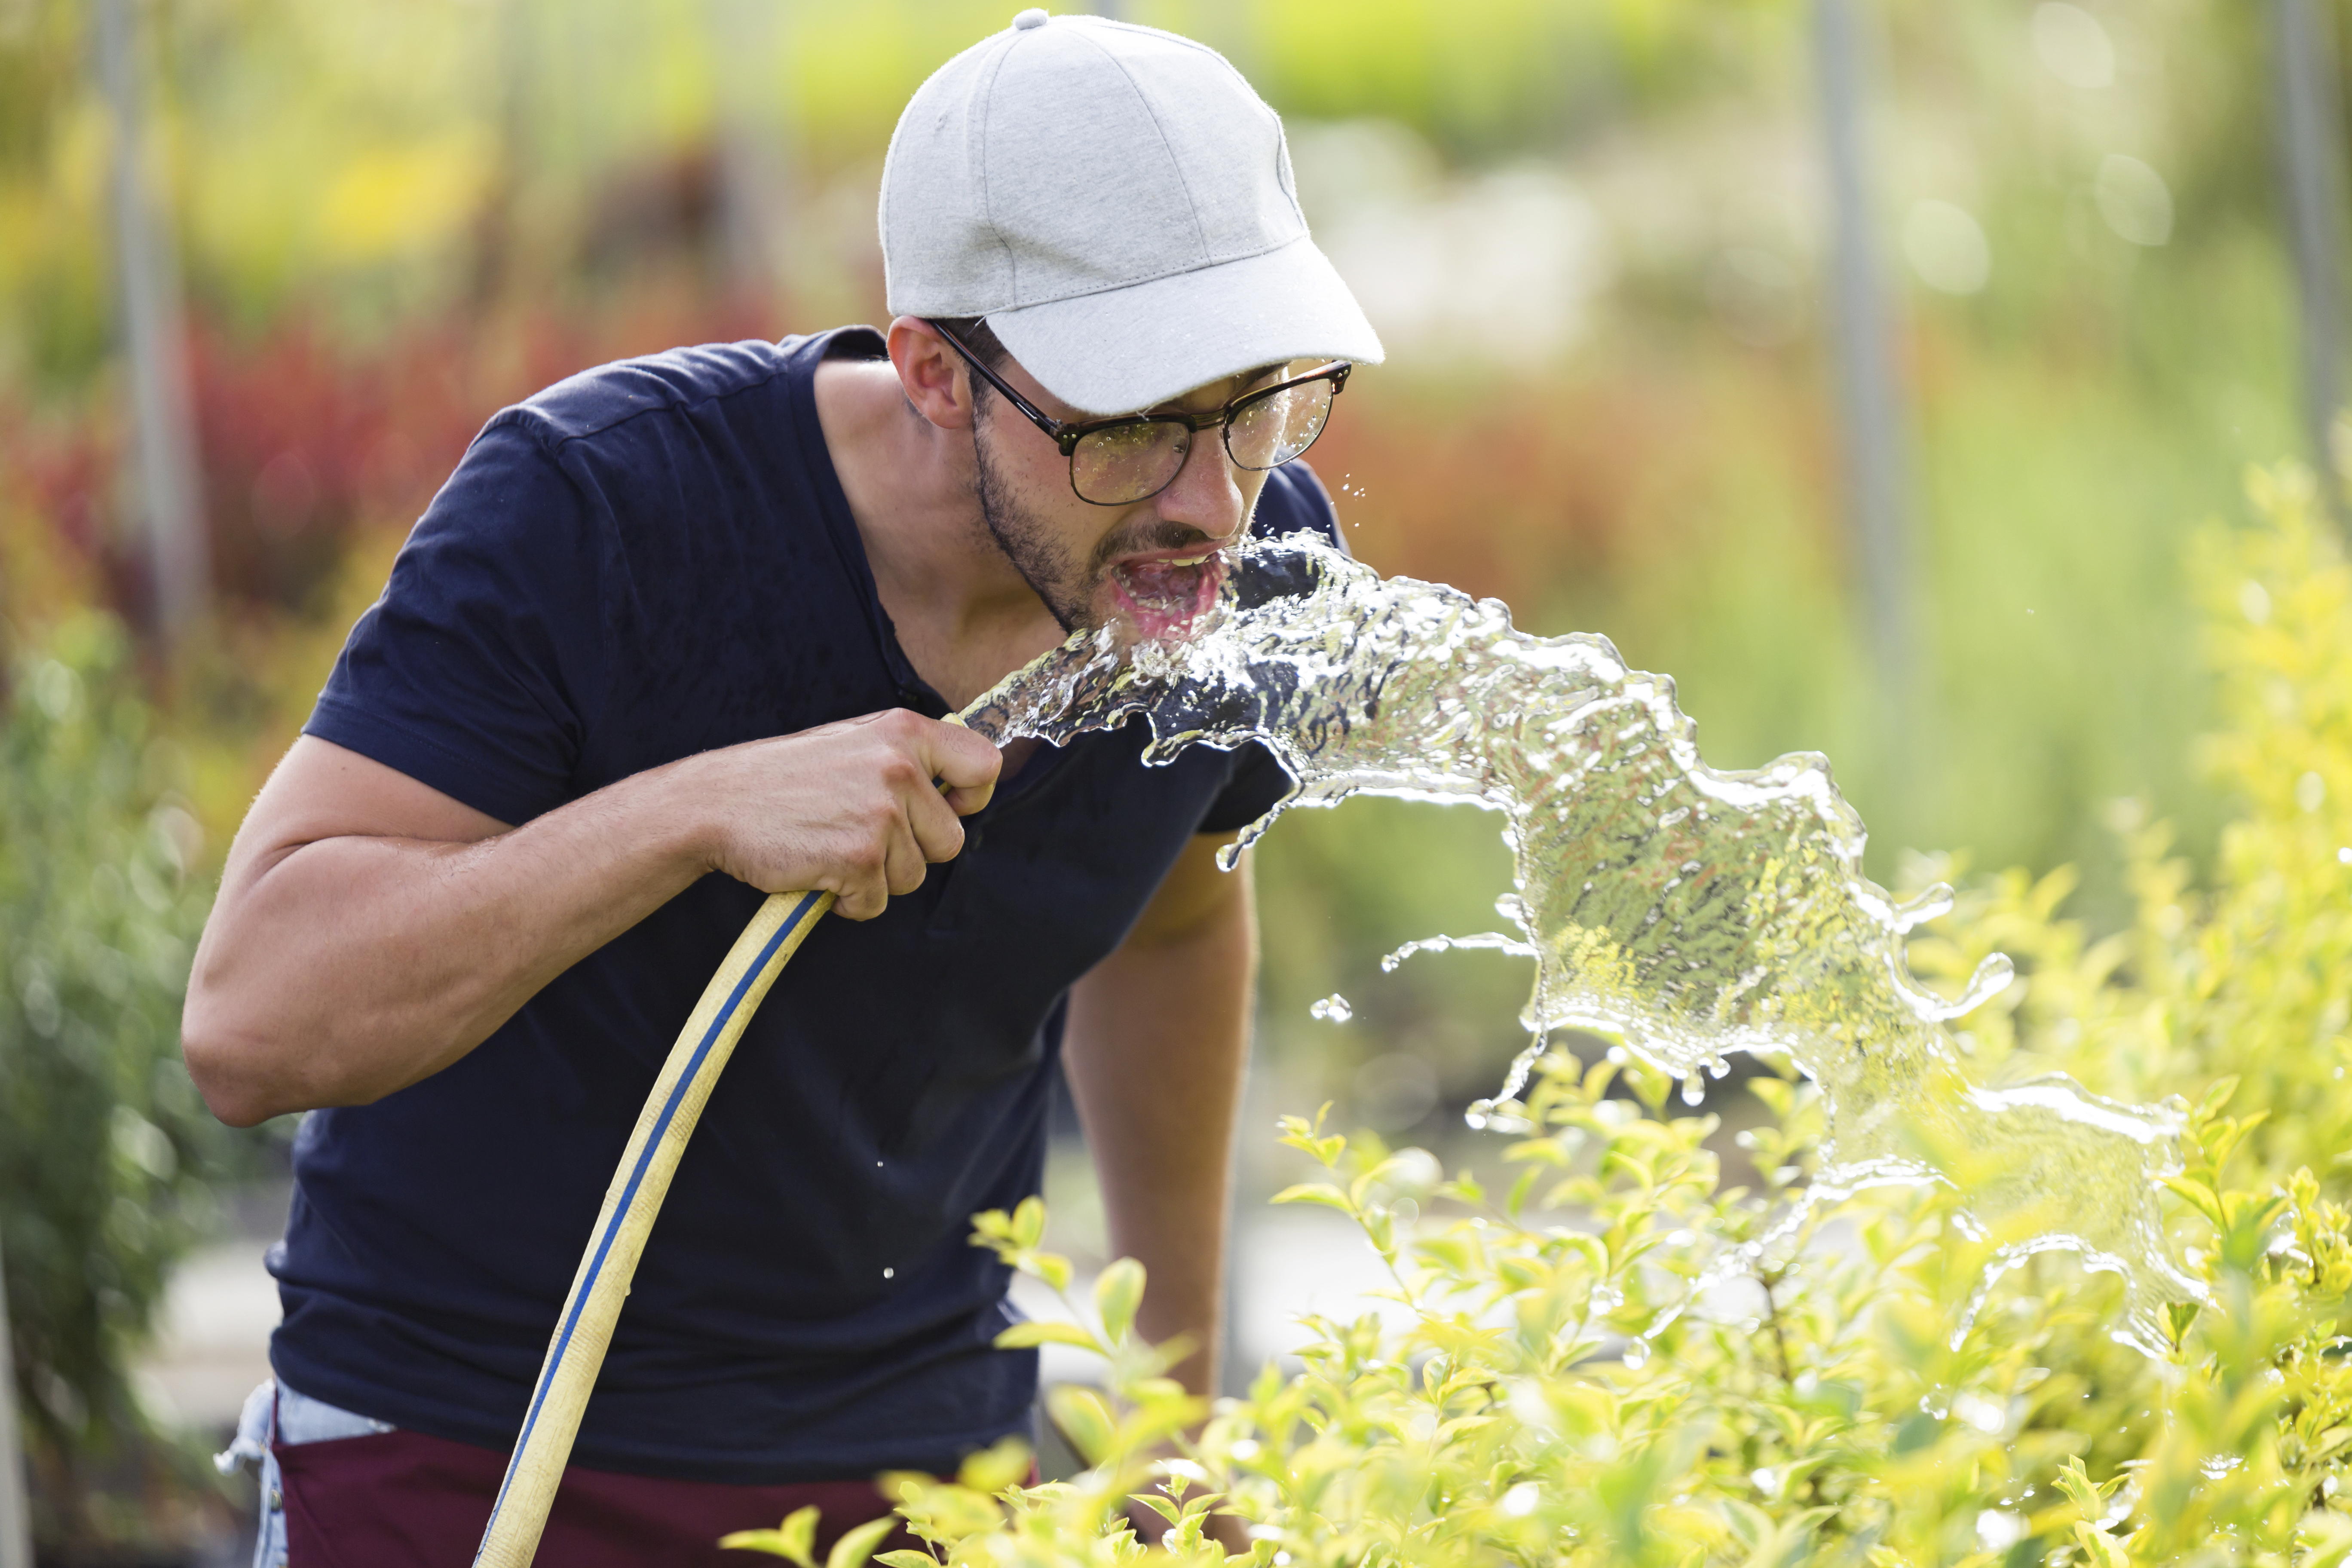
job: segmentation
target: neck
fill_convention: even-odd
[[[961,707],[1063,637],[1050,613],[990,538],[977,503],[971,432],[940,429],[911,411],[888,363],[831,360],[818,367],[815,392],[821,426],[885,608],[902,648],[919,674],[951,704]]]

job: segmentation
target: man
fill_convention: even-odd
[[[706,979],[765,892],[823,888],[840,899],[754,1019],[678,1168],[587,1412],[540,1560],[572,1564],[716,1561],[715,1538],[817,1501],[830,1531],[884,1510],[869,1480],[889,1467],[938,1470],[1029,1421],[1035,1358],[991,1348],[1006,1321],[1004,1270],[966,1242],[969,1215],[1037,1189],[1051,1076],[1066,1067],[1099,1168],[1114,1247],[1150,1270],[1143,1331],[1198,1342],[1183,1379],[1213,1387],[1227,1171],[1255,948],[1246,877],[1217,874],[1212,853],[1286,787],[1265,754],[1199,752],[1147,770],[1139,724],[1055,751],[993,747],[940,720],[1080,625],[1164,629],[1205,604],[1242,533],[1331,528],[1328,500],[1294,457],[1319,432],[1349,360],[1378,360],[1378,340],[1304,228],[1276,118],[1213,52],[1153,30],[1032,11],[944,67],[909,102],[885,166],[881,215],[891,326],[673,353],[581,375],[491,420],[424,518],[236,839],[190,984],[184,1048],[208,1103],[234,1124],[306,1109],[288,1238],[271,1256],[286,1310],[255,1425],[275,1431],[264,1552],[296,1566],[459,1561],[473,1549],[584,1237],[646,1089]]]

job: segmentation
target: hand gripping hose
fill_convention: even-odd
[[[727,955],[678,1037],[644,1106],[610,1185],[552,1338],[475,1562],[476,1568],[527,1568],[532,1561],[641,1253],[684,1149],[730,1054],[782,968],[835,900],[830,892],[780,892],[768,898]],[[961,724],[1007,689],[1002,685],[946,721]]]

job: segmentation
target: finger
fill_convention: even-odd
[[[902,826],[891,836],[886,852],[885,867],[888,891],[894,895],[909,895],[921,887],[928,870],[928,862],[914,833]]]
[[[835,889],[835,912],[850,920],[861,921],[870,920],[881,914],[887,907],[889,894],[885,866],[877,864],[872,869],[843,874]]]
[[[907,820],[917,852],[927,863],[939,863],[953,859],[961,853],[967,837],[952,798],[927,789],[907,801]]]
[[[864,921],[878,916],[887,906],[891,891],[890,837],[905,833],[899,813],[877,806],[855,826],[840,850],[835,871],[836,910],[854,920]]]
[[[1003,754],[986,739],[957,725],[938,721],[925,729],[921,742],[921,754],[931,773],[948,794],[951,809],[960,815],[969,815],[987,805],[1003,767]]]
[[[942,785],[939,789],[940,797],[953,816],[967,816],[975,814],[986,806],[992,795],[993,785],[976,789],[949,789]]]

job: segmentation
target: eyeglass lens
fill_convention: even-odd
[[[1332,406],[1333,384],[1328,377],[1282,389],[1241,409],[1226,427],[1223,439],[1235,463],[1245,468],[1259,470],[1278,467],[1303,453],[1319,435]]]
[[[1118,503],[1154,494],[1172,481],[1189,452],[1193,432],[1173,422],[1137,421],[1089,433],[1078,441],[1071,455],[1074,487],[1082,499],[1103,503]]]
[[[1083,499],[1103,504],[1118,504],[1149,497],[1172,482],[1189,453],[1194,432],[1174,420],[1139,420],[1088,433],[1072,450],[1073,486]],[[1297,457],[1314,442],[1329,418],[1334,388],[1331,379],[1323,377],[1274,393],[1239,409],[1225,427],[1224,443],[1236,465],[1251,470],[1271,469]]]

